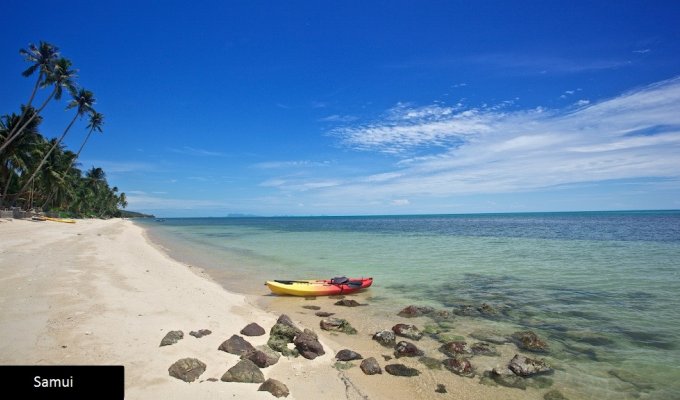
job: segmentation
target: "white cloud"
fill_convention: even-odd
[[[228,207],[228,204],[214,201],[204,200],[171,198],[154,195],[149,194],[143,191],[130,191],[126,193],[126,199],[128,203],[127,209],[134,210],[193,210],[207,208],[223,208]]]
[[[260,169],[272,169],[295,168],[323,167],[332,165],[331,161],[321,161],[299,160],[292,160],[288,161],[273,161],[257,163],[252,166]]]
[[[319,119],[319,121],[324,122],[351,122],[357,120],[357,117],[349,115],[344,115],[334,114]]]
[[[171,151],[176,153],[194,156],[217,156],[219,157],[224,156],[224,153],[207,150],[205,149],[195,148],[187,146],[183,146],[183,147],[178,149],[174,148],[168,149]]]

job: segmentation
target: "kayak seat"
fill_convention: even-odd
[[[339,285],[348,283],[349,282],[349,278],[345,277],[335,277],[330,280],[331,285],[332,284]]]

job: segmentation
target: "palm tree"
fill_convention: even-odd
[[[70,90],[73,100],[67,105],[66,110],[76,108],[76,113],[58,140],[50,149],[44,157],[31,176],[22,188],[20,192],[24,192],[29,186],[44,164],[47,159],[57,146],[59,146],[76,120],[84,114],[91,111],[95,101],[94,96],[92,92],[82,88],[77,91],[73,87]]]
[[[97,112],[93,109],[90,113],[90,117],[88,125],[89,130],[87,135],[76,154],[76,158],[78,158],[88,140],[93,132],[94,131],[102,132],[102,127],[104,122],[104,118],[103,114]]]
[[[19,178],[26,173],[34,162],[35,157],[38,152],[42,138],[38,132],[38,126],[42,120],[41,117],[37,117],[26,127],[25,132],[21,139],[13,142],[12,146],[8,148],[8,152],[0,157],[0,188],[2,188],[2,202],[7,202],[7,195],[14,179]],[[20,123],[21,117],[13,113],[10,115],[6,115],[0,118],[0,139],[4,138]],[[31,112],[35,111],[31,108]]]
[[[23,131],[43,110],[52,98],[59,100],[62,95],[64,87],[70,91],[74,90],[75,86],[74,79],[76,75],[76,71],[71,69],[72,64],[70,60],[62,57],[54,62],[52,68],[46,71],[40,87],[45,87],[53,85],[54,87],[51,93],[37,110],[33,113],[29,119],[15,129],[15,131],[8,136],[0,148],[1,154],[16,138],[20,136]],[[24,72],[29,72],[30,68]]]

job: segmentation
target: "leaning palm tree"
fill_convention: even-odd
[[[24,192],[26,190],[40,170],[52,152],[63,140],[72,126],[79,117],[92,110],[95,100],[93,93],[90,91],[82,88],[77,91],[72,87],[70,90],[73,100],[68,104],[66,110],[76,108],[76,113],[64,131],[61,136],[45,155],[31,176],[24,184],[20,192]]]
[[[102,132],[102,127],[104,122],[104,118],[103,114],[97,112],[93,109],[90,113],[90,118],[88,124],[89,131],[87,135],[76,154],[76,158],[78,158],[83,149],[85,145],[88,141],[91,135],[95,131]]]
[[[24,133],[20,139],[13,142],[5,154],[0,154],[0,189],[2,189],[0,203],[7,203],[4,205],[9,205],[7,196],[11,186],[19,186],[19,178],[26,173],[39,151],[40,143],[42,138],[38,132],[38,126],[41,121],[41,117],[36,117],[26,128]],[[0,139],[5,138],[19,122],[21,117],[13,113],[10,115],[6,115],[0,118]]]
[[[67,88],[71,92],[75,87],[74,79],[76,75],[76,71],[71,69],[72,64],[71,61],[65,58],[60,58],[54,62],[51,69],[45,71],[45,75],[40,86],[45,87],[53,85],[53,90],[38,109],[22,124],[19,124],[13,133],[8,136],[0,148],[1,154],[15,139],[21,135],[24,130],[42,111],[51,99],[59,100],[63,92],[63,88]]]

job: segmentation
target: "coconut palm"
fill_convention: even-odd
[[[15,131],[8,136],[0,148],[1,154],[15,139],[21,135],[24,130],[42,111],[51,99],[59,100],[63,92],[63,88],[67,88],[71,92],[75,87],[74,79],[76,75],[76,71],[71,68],[72,64],[70,60],[62,57],[56,60],[53,64],[51,69],[45,71],[45,75],[42,79],[40,86],[43,87],[53,86],[53,90],[38,109],[22,124],[15,129]],[[32,69],[30,67],[26,72]]]
[[[19,182],[18,178],[27,173],[31,165],[35,165],[38,154],[39,144],[43,141],[37,129],[41,121],[41,117],[37,117],[26,127],[25,131],[20,140],[14,141],[5,154],[0,154],[0,187],[2,190],[2,203],[9,202],[7,197],[10,187],[14,184],[15,188]],[[13,114],[0,117],[0,139],[6,137],[20,122],[21,116]],[[31,112],[35,112],[31,107]]]
[[[92,109],[90,113],[90,118],[87,126],[89,130],[87,135],[76,154],[76,158],[78,158],[84,147],[91,135],[95,131],[102,132],[102,127],[104,122],[104,118],[103,114],[99,113]]]
[[[86,113],[90,112],[95,102],[94,96],[92,92],[82,88],[76,91],[74,88],[70,88],[70,90],[73,100],[67,105],[66,110],[76,108],[76,113],[58,140],[50,149],[44,157],[31,176],[22,188],[20,192],[24,192],[32,182],[36,175],[37,175],[47,159],[57,146],[59,146],[77,119]]]

